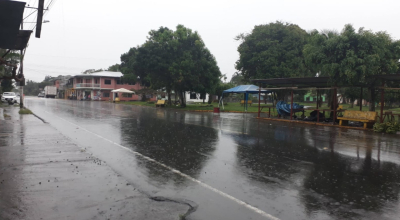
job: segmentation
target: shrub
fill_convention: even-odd
[[[386,122],[384,123],[375,123],[373,127],[373,130],[376,132],[382,133],[382,132],[390,134],[393,134],[399,131],[400,131],[400,124],[397,122]]]

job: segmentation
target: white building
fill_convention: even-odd
[[[206,102],[208,102],[209,98],[209,94],[204,95],[206,96],[204,97],[202,97],[200,93],[190,92],[186,92],[185,94],[185,98],[187,103],[194,102],[203,102],[203,98],[204,98],[205,103]]]

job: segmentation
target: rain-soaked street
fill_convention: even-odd
[[[191,112],[108,103],[32,98],[26,98],[26,106],[64,135],[96,157],[104,161],[115,171],[141,191],[157,196],[185,200],[197,208],[186,219],[206,220],[217,219],[378,219],[400,219],[400,143],[398,135],[383,135],[367,131],[340,129],[332,127],[293,124],[255,119],[253,114],[221,113],[222,114]]]

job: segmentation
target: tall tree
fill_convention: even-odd
[[[357,31],[350,25],[346,25],[341,33],[328,35],[322,32],[314,31],[311,33],[310,42],[304,48],[305,60],[308,65],[318,70],[322,76],[328,76],[332,79],[332,84],[341,85],[349,85],[362,86],[368,88],[370,104],[369,110],[374,112],[376,99],[376,88],[380,84],[373,75],[387,74],[391,74],[396,72],[398,68],[400,56],[400,41],[394,41],[386,32],[379,32],[375,33],[361,28]]]
[[[172,89],[178,94],[181,100],[181,106],[186,106],[184,94],[190,91],[202,93],[210,93],[218,83],[221,74],[214,56],[209,52],[199,34],[182,25],[178,25],[175,31],[169,29],[165,27],[161,27],[157,30],[151,30],[146,42],[142,45],[137,47],[131,48],[129,52],[121,56],[121,69],[125,76],[137,76],[141,83],[149,86],[153,89],[165,89],[169,95],[169,101],[171,100],[170,96]]]
[[[239,55],[240,55],[239,59],[236,63],[236,69],[244,76],[245,80],[254,79],[301,77],[309,76],[313,75],[311,71],[305,67],[303,56],[303,48],[307,41],[309,36],[305,30],[301,29],[297,24],[285,23],[277,21],[278,22],[255,26],[251,33],[247,34],[240,34],[235,39],[241,41],[241,43],[238,48]],[[281,92],[279,95],[281,100],[285,94]]]
[[[120,66],[119,67],[120,71],[123,73],[122,82],[127,83],[135,84],[137,82],[138,78],[139,77],[135,74],[134,65],[135,64],[139,46],[137,47],[130,48],[130,50],[126,53],[122,54],[120,58],[121,62]]]
[[[243,75],[239,74],[241,73],[235,72],[230,81],[230,83],[236,86],[246,84],[250,83],[244,79]]]

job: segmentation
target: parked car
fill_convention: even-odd
[[[45,97],[45,96],[44,92],[40,92],[38,95],[38,97]]]
[[[19,95],[17,95],[13,92],[5,92],[2,94],[1,101],[3,102],[14,103],[18,103],[19,101],[19,97],[20,99]]]

